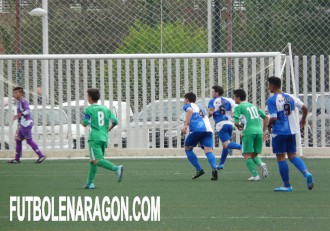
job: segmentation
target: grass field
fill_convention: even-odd
[[[219,181],[210,181],[210,172],[206,159],[201,160],[202,165],[208,173],[196,180],[191,180],[194,170],[186,159],[131,159],[113,160],[113,162],[125,165],[124,180],[117,184],[115,175],[100,168],[95,183],[97,188],[93,190],[85,190],[81,188],[85,181],[88,171],[88,160],[46,160],[43,164],[37,165],[28,160],[24,160],[18,165],[9,165],[4,161],[0,161],[0,180],[1,184],[0,199],[0,230],[133,230],[280,230],[330,230],[330,159],[304,159],[314,177],[316,185],[312,191],[308,191],[302,175],[290,164],[291,176],[294,191],[290,193],[276,193],[272,191],[274,187],[280,186],[281,182],[275,159],[265,159],[269,169],[270,175],[269,179],[258,182],[249,182],[245,180],[250,176],[243,159],[228,159],[225,170],[221,172]],[[134,196],[160,196],[160,222],[154,222],[112,222],[27,222],[9,221],[9,196],[85,196],[98,197],[129,196],[132,200]]]

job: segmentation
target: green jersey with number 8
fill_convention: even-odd
[[[243,122],[244,126],[243,135],[263,134],[263,129],[260,117],[265,119],[266,115],[263,111],[259,109],[254,105],[246,101],[242,101],[235,109],[234,114],[234,119],[235,123]]]
[[[88,140],[108,142],[108,132],[110,120],[112,123],[116,125],[118,124],[118,120],[114,114],[106,107],[101,105],[95,104],[93,104],[84,109],[84,115],[83,124],[85,125],[89,125],[90,127],[89,138]]]

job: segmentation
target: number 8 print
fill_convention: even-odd
[[[104,113],[101,111],[99,111],[98,114],[98,124],[99,126],[103,126],[104,124]]]

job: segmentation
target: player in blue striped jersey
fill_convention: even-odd
[[[302,173],[306,180],[308,189],[311,190],[314,185],[312,174],[308,170],[303,160],[296,155],[296,135],[300,129],[297,125],[297,119],[294,111],[296,107],[302,110],[302,116],[300,120],[300,127],[305,126],[308,109],[299,99],[294,96],[281,91],[281,79],[277,77],[270,77],[268,80],[270,92],[274,94],[267,101],[268,110],[270,115],[270,118],[268,126],[269,133],[272,133],[272,145],[273,151],[276,155],[280,174],[284,185],[281,187],[273,189],[274,191],[285,192],[292,192],[292,187],[289,178],[289,171],[286,159],[286,154],[293,165]]]
[[[185,141],[185,152],[188,159],[191,163],[196,169],[196,175],[194,175],[192,179],[196,179],[205,173],[200,164],[196,155],[193,151],[193,148],[199,143],[204,151],[210,165],[212,169],[212,176],[211,180],[218,180],[218,172],[216,168],[216,159],[213,152],[213,131],[209,119],[206,114],[206,111],[204,110],[196,104],[196,95],[191,92],[184,95],[184,105],[183,109],[186,113],[185,121],[182,130],[183,134],[187,133],[188,125],[189,127],[189,134]]]
[[[208,105],[208,116],[211,117],[212,115],[216,125],[216,130],[220,139],[222,143],[223,148],[219,164],[216,169],[223,169],[229,150],[230,149],[236,149],[241,150],[241,145],[231,141],[232,132],[234,127],[232,121],[231,121],[233,109],[237,106],[233,99],[224,97],[222,96],[223,92],[223,87],[215,85],[211,88],[213,89],[212,94],[213,99],[211,99]]]

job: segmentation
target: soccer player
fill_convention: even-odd
[[[242,144],[242,152],[244,156],[245,161],[248,168],[252,174],[252,177],[248,178],[249,181],[259,181],[260,177],[256,169],[255,164],[261,168],[262,175],[263,179],[268,177],[268,172],[266,164],[262,162],[259,156],[258,156],[262,151],[264,132],[267,128],[268,118],[265,113],[254,105],[246,101],[246,92],[242,89],[238,89],[234,91],[234,97],[235,103],[239,105],[235,108],[234,115],[234,119],[235,125],[239,130],[243,130]],[[262,126],[260,118],[264,121]]]
[[[268,126],[269,133],[272,134],[272,147],[273,151],[276,155],[280,174],[284,185],[273,190],[277,192],[292,192],[292,187],[289,178],[289,169],[286,160],[286,153],[291,163],[303,174],[303,175],[306,180],[308,189],[312,190],[314,183],[312,175],[308,170],[303,160],[296,155],[296,135],[299,129],[296,125],[297,121],[294,111],[296,106],[297,107],[302,110],[302,116],[300,120],[300,127],[302,127],[306,124],[306,120],[308,109],[306,105],[304,105],[302,101],[294,96],[281,91],[281,79],[273,76],[268,78],[269,88],[270,92],[274,94],[267,101],[268,110],[270,115],[270,120]]]
[[[8,163],[13,164],[20,163],[20,159],[22,155],[22,142],[25,138],[26,141],[38,156],[38,159],[34,163],[42,163],[46,158],[41,151],[38,146],[33,140],[32,133],[33,121],[30,114],[30,109],[29,104],[24,97],[25,93],[23,87],[15,87],[13,90],[13,95],[17,102],[17,113],[14,117],[14,120],[18,119],[18,128],[16,132],[15,138],[16,142],[16,152],[15,159],[8,161]]]
[[[220,139],[222,143],[223,148],[219,164],[217,167],[218,170],[223,169],[230,148],[231,149],[236,149],[241,150],[241,145],[231,141],[231,137],[233,129],[233,124],[231,121],[232,114],[232,110],[237,106],[233,100],[229,98],[223,97],[223,87],[215,85],[211,88],[213,89],[212,94],[213,99],[209,101],[208,108],[208,116],[211,117],[212,115],[216,125],[216,130]]]
[[[88,178],[86,185],[83,187],[86,189],[95,189],[94,180],[99,166],[112,171],[116,172],[117,176],[117,181],[121,182],[123,174],[123,165],[117,166],[112,163],[104,158],[105,149],[106,149],[108,141],[108,134],[118,123],[118,121],[114,114],[106,107],[98,104],[97,103],[100,97],[100,93],[99,89],[94,89],[92,88],[87,90],[88,97],[88,101],[91,105],[85,108],[82,124],[84,127],[89,126],[90,131],[88,140],[90,157],[90,166]],[[110,121],[112,122],[110,127]]]
[[[212,176],[211,180],[218,180],[218,172],[216,168],[216,160],[215,156],[213,152],[213,131],[205,110],[201,109],[196,103],[196,95],[191,92],[184,95],[184,104],[183,110],[186,112],[186,116],[182,130],[183,134],[186,134],[189,125],[189,134],[185,141],[185,152],[188,159],[191,163],[196,169],[196,174],[191,179],[195,179],[201,176],[205,173],[201,166],[195,153],[193,152],[193,148],[200,142],[201,147],[204,151],[210,165],[212,169]]]

